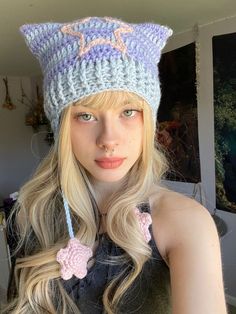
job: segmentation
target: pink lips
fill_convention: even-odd
[[[112,169],[117,168],[123,163],[124,159],[125,158],[120,158],[114,157],[112,158],[103,158],[95,160],[99,167],[106,169]]]

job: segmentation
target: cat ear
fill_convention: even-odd
[[[144,24],[139,24],[135,27],[136,31],[140,32],[140,36],[144,35],[156,46],[158,54],[160,57],[161,51],[165,46],[169,37],[173,34],[173,30],[170,28],[166,26],[157,24],[149,23],[142,23]],[[159,59],[159,57],[157,61],[158,63]]]
[[[165,45],[169,37],[173,34],[173,30],[170,28],[166,26],[157,24],[147,23],[139,24],[139,26],[138,27],[142,33],[147,37],[155,44],[162,49]]]
[[[27,24],[23,25],[19,28],[20,32],[23,36],[27,45],[32,53],[33,53],[39,60],[45,50],[45,46],[47,46],[47,42],[53,41],[53,35],[58,31],[62,24],[58,23],[43,23],[41,24]],[[60,36],[60,32],[58,32],[58,36]]]

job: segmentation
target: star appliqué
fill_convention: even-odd
[[[138,208],[135,208],[134,210],[139,222],[141,231],[144,237],[146,242],[148,243],[151,239],[151,235],[149,229],[149,227],[152,223],[152,219],[150,214],[146,212],[140,212]]]
[[[62,249],[59,250],[57,254],[57,261],[60,263],[61,267],[61,276],[64,280],[68,280],[69,279],[74,275],[78,278],[80,279],[84,278],[87,274],[87,265],[89,258],[91,258],[93,253],[91,248],[87,246],[81,244],[79,240],[76,238],[71,238],[68,242],[68,244],[66,248]]]
[[[80,24],[84,24],[88,22],[92,19],[92,17],[88,17],[77,22],[65,25],[61,28],[61,31],[66,34],[72,35],[73,36],[77,36],[80,38],[80,42],[79,55],[80,57],[90,51],[92,47],[99,45],[109,45],[116,49],[117,49],[122,52],[125,53],[127,52],[127,48],[121,36],[121,34],[132,32],[134,31],[134,29],[128,25],[124,23],[108,17],[104,17],[103,19],[108,22],[117,23],[121,26],[113,31],[116,41],[114,42],[108,39],[102,38],[104,37],[99,37],[93,40],[86,45],[85,42],[84,34],[83,33],[78,31],[74,31],[73,28],[76,25]]]

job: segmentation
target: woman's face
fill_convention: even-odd
[[[119,108],[104,110],[90,108],[79,105],[72,106],[71,115],[71,131],[72,149],[77,159],[86,170],[96,179],[103,182],[115,182],[121,180],[127,173],[139,157],[142,151],[143,135],[143,112],[138,106],[127,104],[121,104]],[[107,157],[115,157],[122,158],[123,162],[117,167],[117,163],[99,163],[98,160]],[[101,146],[103,145],[108,148],[108,152]],[[111,156],[111,149],[115,150]]]

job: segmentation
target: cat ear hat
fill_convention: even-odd
[[[54,136],[58,136],[60,114],[65,107],[87,96],[108,90],[133,92],[145,100],[150,105],[154,122],[161,97],[158,67],[162,51],[168,39],[173,33],[169,27],[152,23],[144,23],[140,24],[126,23],[116,18],[108,17],[88,17],[68,23],[55,23],[27,24],[20,27],[20,31],[24,37],[27,45],[33,54],[39,61],[44,78],[43,84],[44,102],[45,113],[51,124]],[[61,265],[61,277],[66,280],[74,275],[79,278],[85,277],[87,273],[87,263],[92,254],[91,248],[83,245],[74,236],[68,203],[62,192],[62,194],[70,239],[66,248],[60,250],[57,255],[57,260]],[[149,242],[151,238],[148,228],[151,223],[151,216],[147,213],[140,213],[136,207],[135,211],[142,232],[146,241]]]
[[[160,87],[158,67],[162,49],[173,32],[169,27],[152,23],[133,24],[124,22],[118,19],[109,17],[88,17],[68,23],[55,23],[27,24],[20,27],[20,31],[24,36],[26,43],[33,54],[39,61],[44,77],[44,110],[51,124],[55,136],[58,132],[60,113],[68,105],[85,97],[102,91],[113,90],[121,90],[135,93],[145,99],[152,109],[154,122],[160,99]]]

